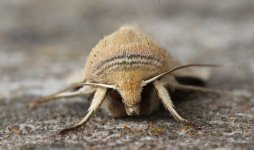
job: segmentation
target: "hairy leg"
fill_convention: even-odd
[[[174,108],[174,106],[167,90],[163,85],[163,83],[157,80],[156,79],[153,83],[158,95],[161,100],[161,101],[164,106],[171,114],[177,121],[188,121],[186,120],[179,115]]]
[[[98,87],[94,95],[94,98],[93,98],[90,106],[88,110],[88,113],[86,115],[80,122],[73,126],[69,128],[64,129],[59,133],[64,133],[69,131],[74,130],[80,127],[88,121],[92,115],[99,107],[103,101],[105,97],[107,92],[107,88],[104,88]]]

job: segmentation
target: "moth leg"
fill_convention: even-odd
[[[63,133],[65,133],[71,130],[74,130],[80,127],[88,121],[91,116],[99,107],[105,98],[107,91],[107,89],[105,88],[98,87],[94,95],[94,98],[93,98],[90,106],[88,110],[88,113],[86,115],[80,122],[73,126],[69,128],[64,129],[60,131],[61,135]]]
[[[180,122],[186,121],[188,120],[186,120],[179,115],[174,108],[174,106],[167,90],[164,86],[163,83],[157,80],[156,79],[153,83],[154,86],[160,99],[161,99],[161,101],[164,106],[171,114],[177,121],[182,121]]]
[[[175,83],[169,85],[170,87],[175,89],[187,91],[192,91],[206,93],[210,94],[221,95],[222,93],[223,92],[219,91],[203,87],[194,86],[190,85],[186,85],[180,84],[175,82]]]
[[[79,96],[87,96],[93,94],[95,92],[95,88],[88,86],[84,86],[75,91],[67,91],[72,89],[76,87],[75,86],[74,84],[73,86],[71,86],[61,91],[54,94],[48,96],[42,97],[33,101],[28,104],[30,108],[31,107],[35,107],[41,104],[54,100],[61,98],[65,98]]]

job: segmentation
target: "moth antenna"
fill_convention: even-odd
[[[114,86],[112,85],[103,84],[91,83],[77,82],[78,83],[74,83],[62,90],[54,94],[51,95],[54,95],[59,94],[72,89],[75,88],[76,88],[88,85],[97,86],[105,87],[109,88],[110,86]]]
[[[83,86],[96,86],[107,88],[111,88],[115,89],[115,86],[113,85],[104,84],[94,83],[89,83],[77,82],[79,83],[75,83],[64,89],[56,93],[52,94],[48,96],[42,97],[35,100],[34,100],[28,104],[30,108],[31,107],[35,107],[43,103],[45,103],[53,100],[56,99],[64,97],[70,97],[77,96],[83,93],[81,92],[83,91],[78,90],[78,91],[71,92],[67,92],[67,91],[72,90],[72,89],[81,87],[81,89],[85,87]]]
[[[80,83],[80,85],[89,85],[102,87],[109,88],[116,89],[116,87],[117,86],[108,84],[98,83]]]
[[[184,68],[193,67],[220,67],[223,65],[213,64],[186,64],[188,65],[184,65],[176,67],[170,70],[156,76],[147,80],[143,81],[142,86],[144,86],[149,83],[150,83],[159,78],[167,74],[169,74],[173,72]]]

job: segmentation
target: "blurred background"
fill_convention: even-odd
[[[253,85],[254,63],[254,0],[248,0],[132,0],[125,1],[109,0],[45,0],[41,1],[29,0],[0,0],[0,99],[1,119],[0,124],[2,131],[5,131],[7,126],[15,122],[30,122],[24,118],[27,113],[23,102],[27,102],[30,98],[48,94],[58,90],[66,85],[66,80],[72,73],[82,69],[85,63],[86,58],[90,51],[102,37],[116,30],[121,26],[127,24],[137,24],[149,35],[163,47],[167,49],[170,53],[184,63],[215,63],[224,65],[223,69],[214,69],[212,78],[207,85],[213,88],[220,88],[224,90],[234,90],[245,95],[250,96],[254,89]],[[237,107],[241,101],[243,103],[247,102],[238,99],[234,102],[230,101],[224,103],[232,104],[230,109]],[[253,97],[248,99],[248,103],[254,103]],[[14,141],[6,140],[5,143],[15,143]],[[253,122],[253,111],[251,111],[250,116]],[[5,134],[1,134],[0,139],[1,143],[1,136],[3,141]],[[13,108],[17,112],[10,112]],[[54,112],[60,112],[60,108]],[[22,117],[17,114],[24,114]]]
[[[40,1],[26,0],[2,0],[0,3],[0,58],[0,79],[2,84],[12,85],[25,80],[31,80],[38,81],[38,86],[49,83],[40,83],[43,78],[61,80],[74,70],[82,69],[86,58],[90,51],[102,37],[116,30],[121,26],[127,24],[136,24],[142,27],[147,34],[151,35],[160,45],[168,50],[174,56],[185,63],[191,62],[208,63],[217,63],[227,65],[224,69],[234,71],[226,76],[242,80],[246,80],[246,75],[254,73],[254,61],[252,58],[254,55],[254,1],[250,0],[215,0],[211,1],[195,0],[150,0],[130,1],[100,0],[96,1],[90,0],[75,0],[71,1],[63,0],[57,0],[53,1],[49,0]],[[9,91],[4,85],[1,89]]]

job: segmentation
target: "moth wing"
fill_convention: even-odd
[[[66,79],[66,83],[70,85],[73,84],[82,82],[85,83],[86,81],[86,79],[84,71],[81,69],[79,70],[77,70],[70,74]],[[85,95],[87,95],[87,97],[91,97],[96,90],[97,89],[91,86],[79,86],[81,87],[74,88],[70,91],[75,91],[81,88],[83,88],[85,92]]]
[[[86,78],[83,70],[79,69],[81,70],[77,70],[70,74],[66,79],[66,83],[71,84],[76,83],[83,82],[87,79]]]

